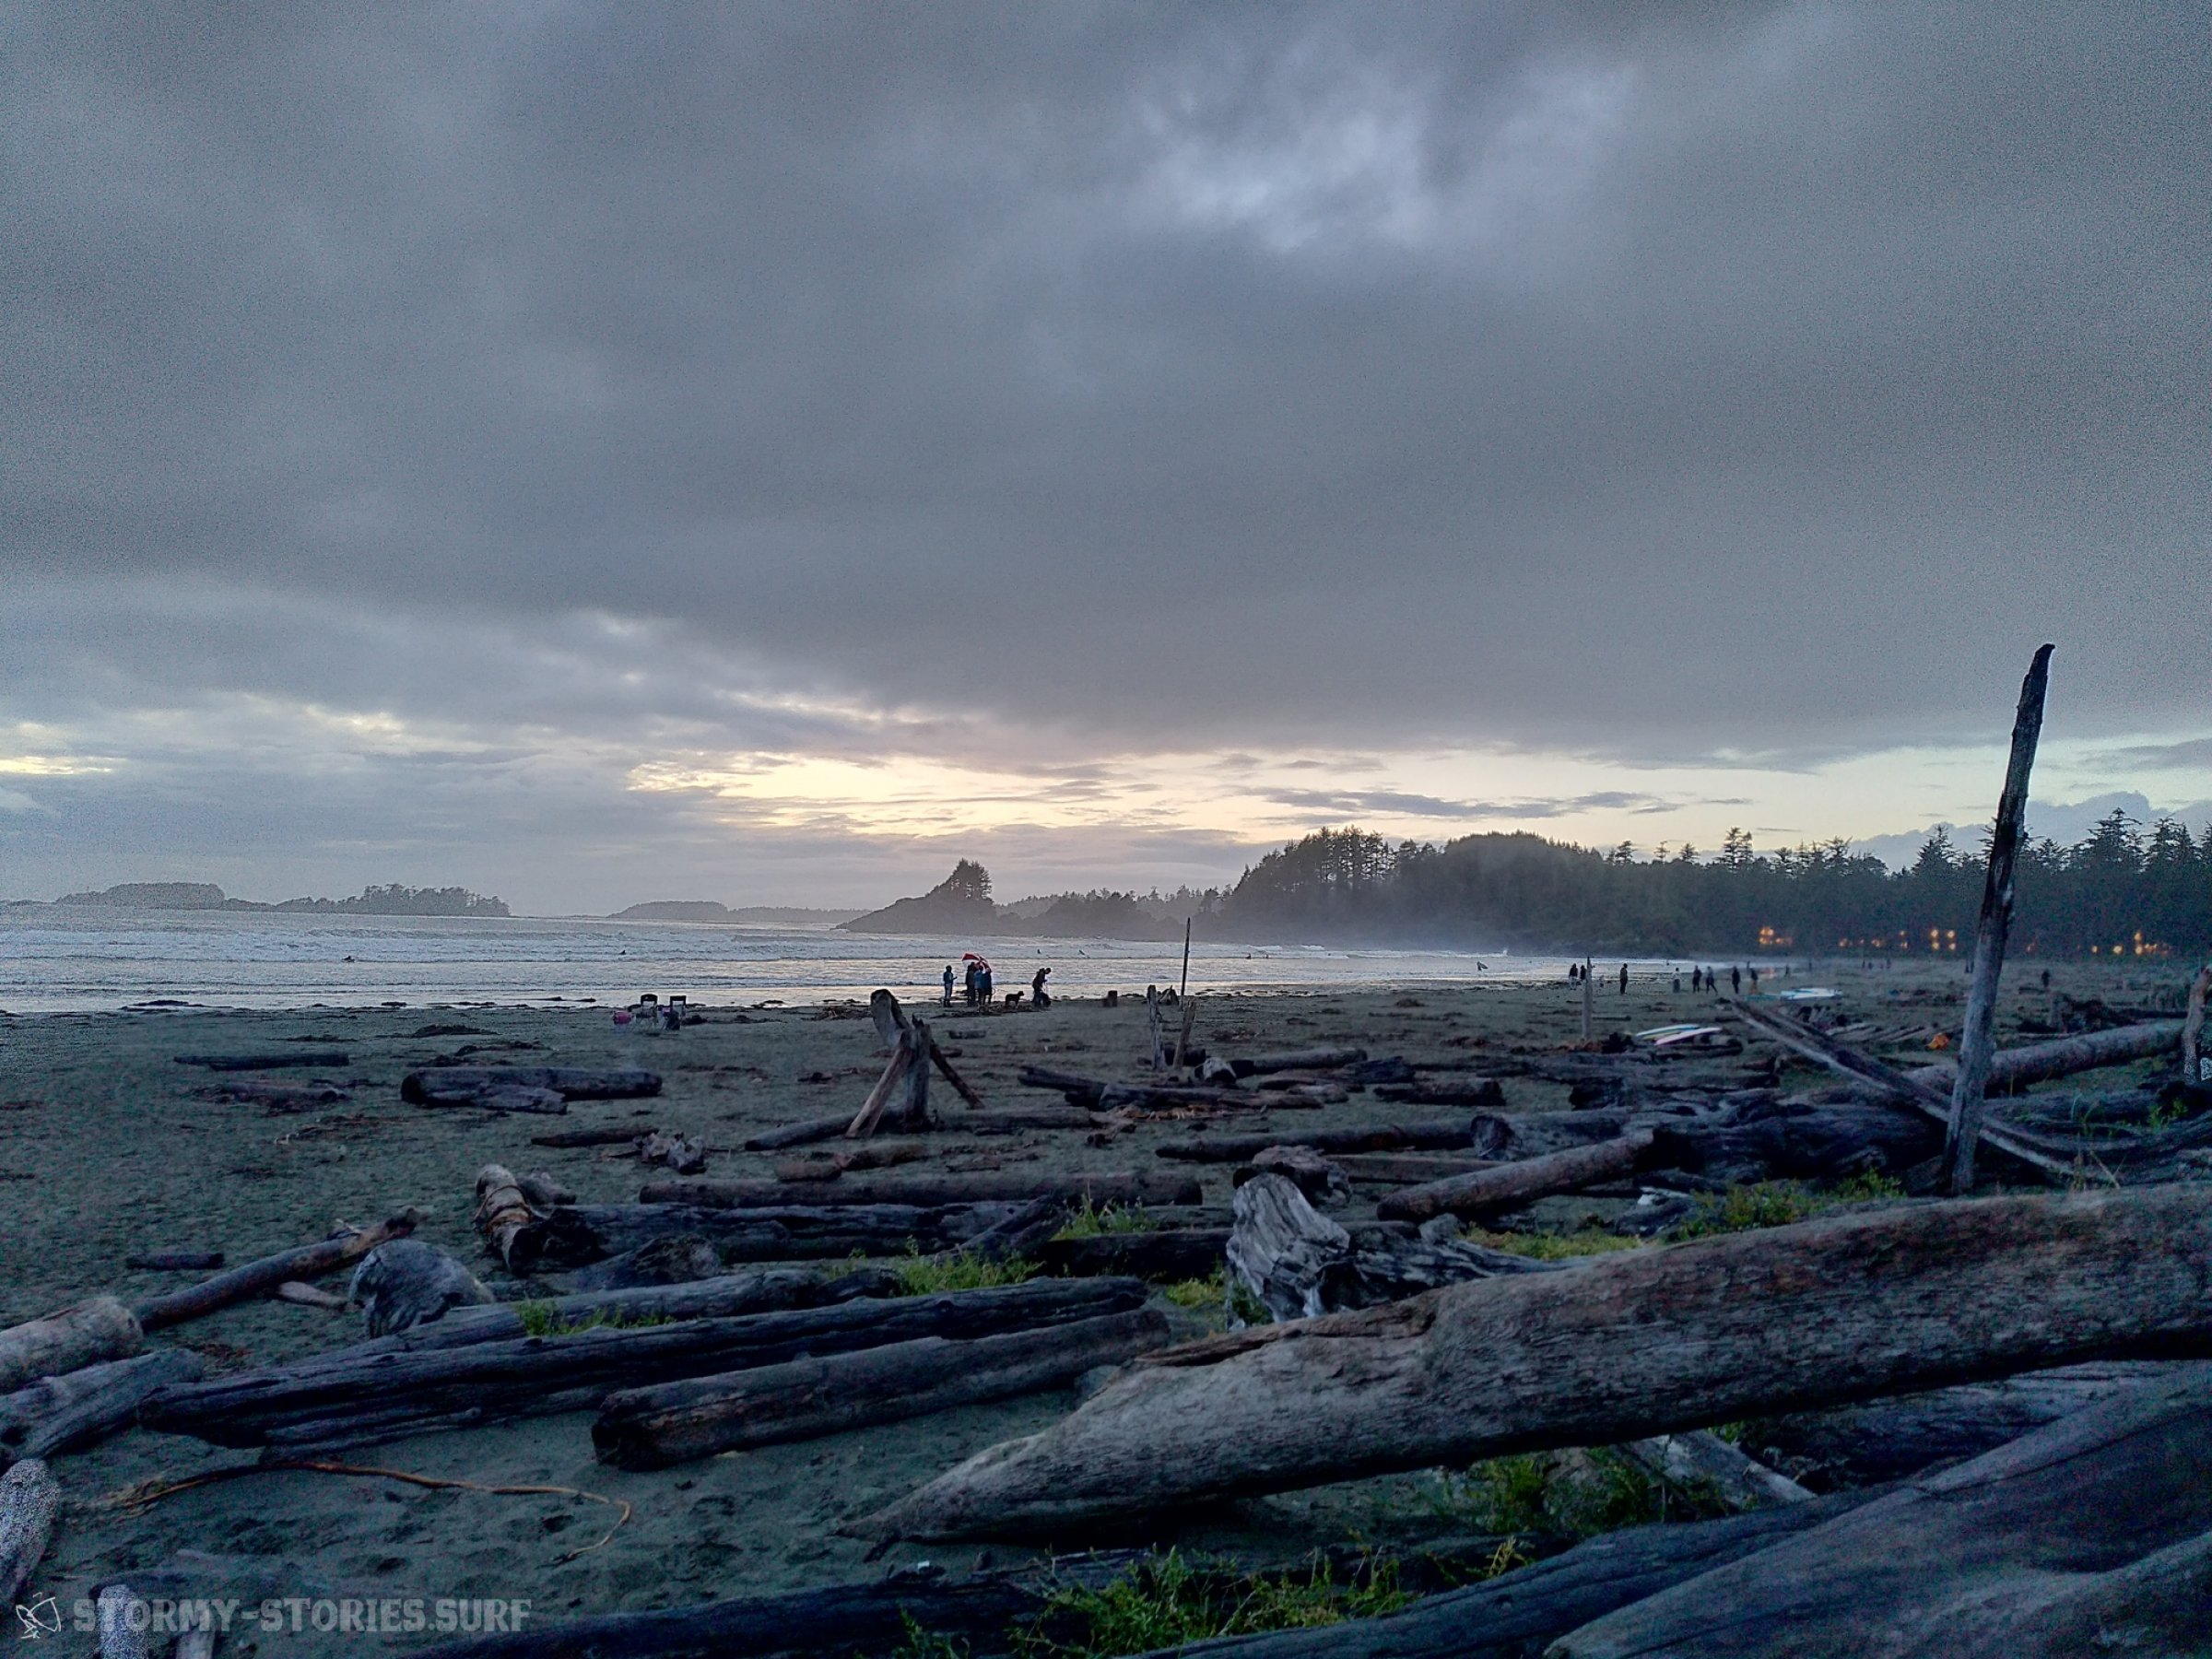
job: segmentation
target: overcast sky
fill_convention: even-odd
[[[1510,827],[1606,844],[1881,836],[1990,814],[2018,681],[2038,642],[2058,644],[2039,794],[2051,804],[2129,789],[2156,807],[2212,814],[2211,543],[2212,14],[2204,6],[946,5],[0,7],[0,898],[149,877],[211,879],[254,898],[460,881],[542,912],[656,899],[874,903],[981,855],[1002,892],[1229,879],[1262,848],[1327,822],[1429,838]]]

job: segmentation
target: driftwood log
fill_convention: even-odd
[[[1383,1084],[1373,1089],[1378,1099],[1394,1103],[1447,1107],[1453,1106],[1496,1107],[1505,1104],[1502,1087],[1496,1078],[1480,1078],[1461,1082]]]
[[[1061,1386],[1100,1366],[1116,1365],[1169,1342],[1167,1321],[1159,1312],[1141,1308],[1072,1322],[959,1341],[932,1337],[618,1393],[604,1401],[592,1432],[600,1459],[629,1468],[658,1468],[732,1450],[821,1436]]]
[[[1473,1585],[1423,1597],[1397,1615],[1313,1628],[1195,1642],[1173,1650],[1188,1659],[1534,1659],[1555,1639],[1601,1616],[1834,1520],[1865,1500],[1855,1493],[1795,1505],[1763,1509],[1714,1520],[1641,1526],[1602,1535],[1547,1559]]]
[[[135,1311],[139,1327],[147,1331],[164,1328],[271,1291],[284,1282],[311,1280],[353,1263],[384,1242],[410,1235],[419,1217],[411,1207],[364,1229],[340,1230],[324,1241],[251,1262],[199,1284],[142,1302]]]
[[[0,1605],[12,1605],[44,1556],[60,1505],[60,1490],[42,1460],[29,1457],[13,1465],[0,1478]]]
[[[1234,1201],[1235,1222],[1224,1249],[1234,1277],[1278,1320],[1298,1320],[1343,1310],[1374,1307],[1441,1286],[1495,1275],[1536,1272],[1551,1265],[1456,1240],[1431,1241],[1378,1225],[1349,1230],[1316,1211],[1295,1182],[1281,1175],[1261,1174],[1237,1187]]]
[[[672,1285],[723,1277],[723,1262],[712,1241],[696,1234],[681,1234],[654,1241],[562,1275],[565,1287],[571,1291],[613,1290]]]
[[[137,1592],[127,1583],[116,1583],[101,1587],[95,1602],[95,1617],[100,1659],[149,1659],[150,1610]]]
[[[143,1322],[113,1297],[100,1297],[0,1331],[0,1392],[11,1393],[43,1377],[76,1371],[92,1364],[134,1356],[143,1347]]]
[[[221,1268],[225,1262],[225,1253],[219,1251],[200,1251],[174,1250],[135,1253],[125,1257],[125,1266],[132,1270],[153,1271],[209,1271]]]
[[[1482,1157],[1505,1147],[1513,1132],[1508,1119],[1478,1113],[1474,1118],[1343,1129],[1200,1136],[1163,1145],[1156,1149],[1159,1157],[1182,1161],[1209,1162],[1245,1162],[1273,1146],[1304,1146],[1327,1154],[1470,1148]]]
[[[1335,1206],[1350,1201],[1350,1181],[1345,1170],[1314,1148],[1295,1145],[1278,1145],[1263,1149],[1233,1174],[1232,1184],[1240,1185],[1258,1174],[1277,1174],[1290,1181],[1316,1206]]]
[[[955,1248],[1013,1212],[1015,1205],[989,1203],[929,1206],[885,1204],[797,1205],[740,1209],[657,1203],[560,1206],[518,1228],[510,1242],[507,1263],[515,1273],[555,1272],[586,1265],[661,1241],[694,1236],[707,1240],[725,1265],[900,1254],[911,1245],[926,1252]]]
[[[205,1359],[188,1349],[170,1349],[93,1365],[41,1379],[0,1398],[0,1465],[28,1458],[43,1459],[85,1447],[134,1422],[140,1406],[161,1387],[197,1381],[205,1374]]]
[[[299,1066],[342,1067],[350,1064],[347,1052],[335,1050],[300,1048],[285,1051],[231,1054],[174,1055],[174,1063],[217,1071],[243,1071],[278,1069]]]
[[[1029,1252],[1047,1272],[1066,1277],[1129,1276],[1161,1284],[1205,1278],[1223,1266],[1229,1228],[1179,1228],[1147,1231],[1107,1233],[1074,1238],[1048,1238]]]
[[[535,1066],[434,1066],[409,1072],[402,1077],[401,1100],[412,1103],[427,1103],[432,1095],[450,1096],[507,1088],[551,1090],[567,1100],[644,1098],[661,1093],[662,1078],[652,1071],[635,1068],[603,1069]]]
[[[455,1307],[488,1305],[494,1300],[489,1291],[454,1258],[427,1243],[409,1238],[386,1241],[362,1258],[349,1283],[347,1300],[360,1306],[368,1334],[374,1338],[440,1320]]]
[[[930,1336],[966,1338],[1124,1311],[1142,1302],[1146,1288],[1133,1280],[1034,1280],[1012,1286],[632,1328],[606,1327],[449,1347],[357,1349],[165,1391],[150,1403],[144,1416],[149,1427],[233,1446],[337,1447],[446,1428],[596,1407],[610,1393],[651,1382],[723,1372]]]
[[[1350,1066],[1368,1059],[1367,1050],[1354,1047],[1326,1047],[1230,1059],[1230,1065],[1240,1078],[1285,1071],[1321,1071]]]
[[[1617,1611],[1565,1637],[1551,1652],[1564,1659],[1752,1659],[1752,1655],[1877,1653],[1900,1659],[2065,1659],[2102,1653],[2201,1653],[2212,1614],[2212,1376],[2193,1365],[2166,1382],[2145,1384],[1950,1470],[1913,1482],[1829,1523]]]
[[[1153,1356],[1050,1430],[984,1453],[858,1524],[872,1535],[933,1537],[1038,1532],[1172,1510],[1195,1502],[1530,1450],[1608,1444],[1771,1412],[1807,1409],[2096,1359],[2212,1350],[2212,1290],[2201,1270],[2212,1244],[2212,1211],[2201,1188],[2173,1187],[1901,1206],[1599,1258],[1569,1269],[1465,1283],[1390,1306],[1232,1334]]]
[[[1992,1091],[2009,1091],[2087,1071],[2158,1057],[2174,1049],[2181,1039],[2182,1020],[2147,1021],[1995,1052],[1991,1058],[1988,1087]],[[1955,1062],[1941,1062],[1913,1068],[1906,1075],[1941,1089],[1948,1089],[1956,1077]]]
[[[796,1206],[895,1205],[928,1207],[984,1203],[1023,1203],[1044,1195],[1100,1206],[1109,1205],[1193,1204],[1199,1200],[1200,1182],[1194,1178],[1150,1171],[1112,1171],[1050,1176],[1008,1172],[841,1179],[813,1183],[764,1181],[697,1181],[651,1183],[641,1189],[639,1202],[724,1209],[751,1209]]]
[[[613,1124],[581,1129],[551,1132],[531,1136],[531,1145],[550,1148],[577,1148],[631,1144],[639,1138],[640,1131],[633,1126]]]
[[[1425,1220],[1442,1214],[1474,1218],[1524,1206],[1545,1196],[1573,1191],[1633,1173],[1650,1159],[1655,1138],[1650,1129],[1633,1129],[1615,1139],[1493,1167],[1398,1191],[1378,1204],[1378,1215],[1388,1219]]]

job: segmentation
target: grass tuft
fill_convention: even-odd
[[[1400,1587],[1395,1563],[1375,1563],[1350,1583],[1338,1583],[1326,1561],[1279,1573],[1245,1576],[1195,1565],[1173,1548],[1143,1560],[1100,1590],[1071,1588],[1055,1592],[1033,1627],[1019,1637],[1018,1651],[1029,1659],[1105,1659],[1220,1637],[1327,1625],[1398,1611],[1411,1599]]]
[[[925,1256],[916,1244],[910,1242],[906,1255],[891,1265],[900,1280],[901,1294],[911,1296],[928,1295],[949,1291],[986,1288],[1017,1284],[1037,1276],[1041,1265],[1023,1257],[994,1259],[959,1251]]]
[[[1588,1228],[1571,1234],[1544,1232],[1531,1233],[1496,1232],[1471,1227],[1463,1234],[1471,1243],[1541,1261],[1554,1261],[1637,1249],[1643,1241]]]
[[[618,1310],[603,1310],[579,1321],[561,1323],[553,1301],[520,1301],[513,1306],[526,1335],[538,1337],[570,1335],[587,1331],[604,1329],[641,1329],[673,1323],[669,1315],[661,1313],[624,1313]]]
[[[1218,1268],[1207,1277],[1187,1279],[1164,1286],[1160,1293],[1173,1305],[1188,1309],[1210,1308],[1220,1304],[1224,1297],[1225,1269]]]
[[[1097,1208],[1087,1195],[1064,1226],[1053,1235],[1054,1239],[1077,1239],[1156,1230],[1158,1224],[1144,1209],[1120,1206],[1111,1203]]]

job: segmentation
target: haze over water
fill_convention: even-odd
[[[1053,991],[1076,997],[1176,982],[1181,971],[1181,942],[863,935],[822,928],[764,928],[566,918],[463,919],[179,912],[112,914],[76,908],[0,912],[0,1009],[18,1013],[112,1009],[163,999],[239,1007],[565,1000],[628,1004],[646,990],[713,1003],[794,1002],[865,995],[880,985],[912,994],[935,993],[944,965],[976,948],[994,960],[999,992],[1025,989],[1037,966],[1051,966]],[[1448,951],[1198,942],[1191,948],[1191,986],[1205,991],[1436,984],[1562,976],[1566,958]]]

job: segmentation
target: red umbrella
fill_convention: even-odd
[[[971,951],[963,953],[962,960],[967,961],[972,961],[986,969],[990,966],[988,959],[977,953]]]

